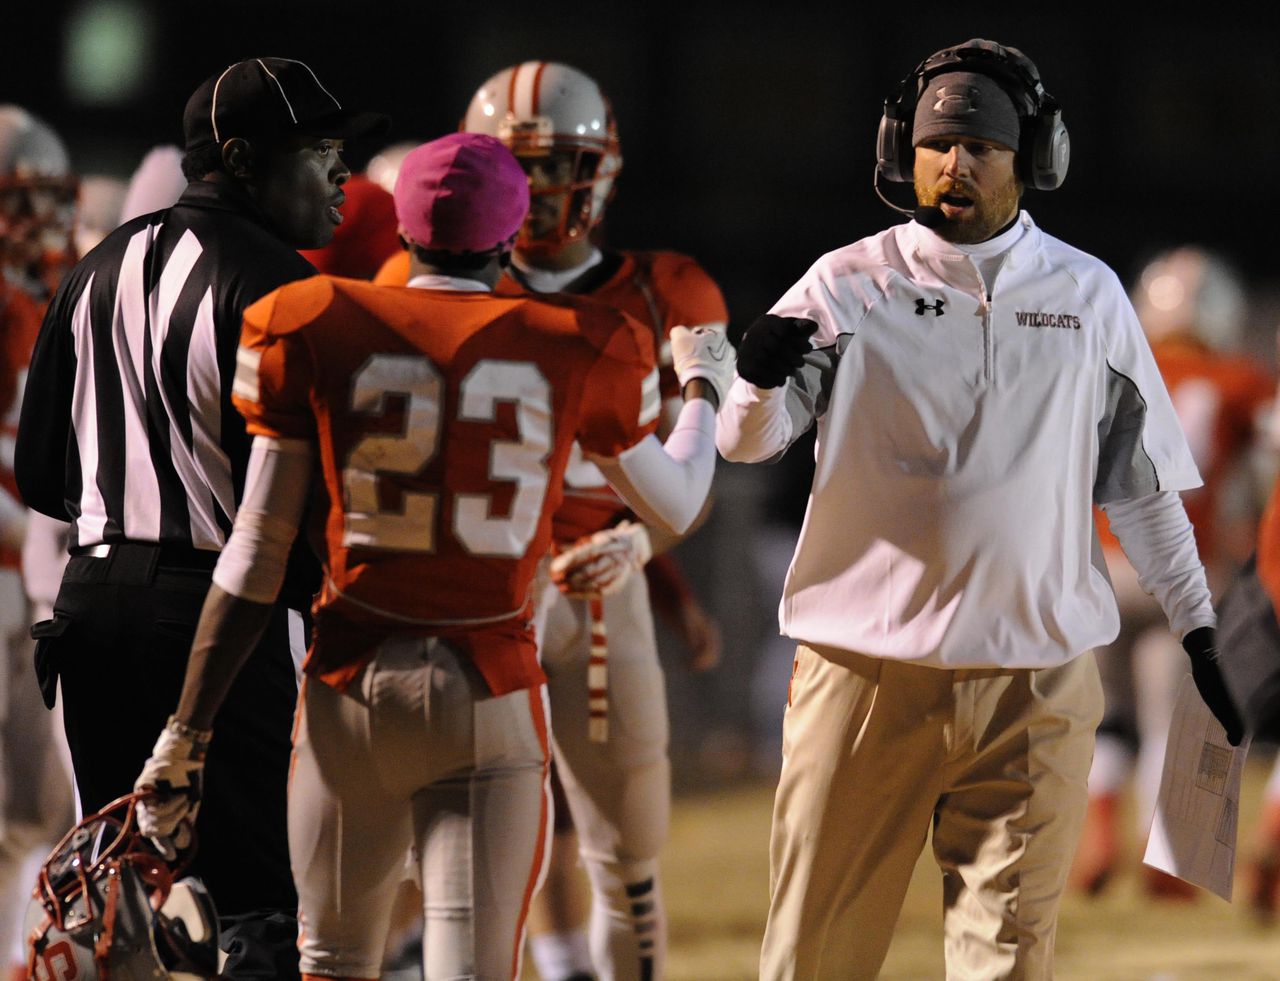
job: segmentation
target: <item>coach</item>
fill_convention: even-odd
[[[266,292],[316,271],[294,250],[325,245],[341,219],[342,185],[350,174],[340,155],[343,139],[385,128],[386,117],[346,111],[304,63],[266,57],[235,63],[197,88],[184,114],[186,191],[172,208],[126,222],[71,271],[52,301],[32,356],[17,443],[15,475],[27,505],[71,524],[70,556],[51,620],[36,624],[38,675],[50,706],[61,678],[65,723],[82,809],[88,814],[129,791],[180,691],[192,637],[219,552],[228,537],[245,479],[250,443],[230,398],[243,310]],[[296,977],[296,900],[286,848],[286,786],[296,685],[291,647],[304,643],[302,617],[317,583],[316,562],[296,549],[288,585],[265,636],[219,714],[208,756],[194,872],[205,880],[224,919],[223,949],[231,952],[226,977]]]
[[[880,968],[913,869],[929,832],[942,879],[947,977],[1050,978],[1057,908],[1084,814],[1087,773],[1103,700],[1091,649],[1115,637],[1119,618],[1093,530],[1092,503],[1103,505],[1126,552],[1187,649],[1199,691],[1237,744],[1242,728],[1214,666],[1214,615],[1189,524],[1177,493],[1201,482],[1140,327],[1114,272],[1039,229],[1019,204],[1024,186],[1053,190],[1065,176],[1069,154],[1065,127],[1033,64],[1015,49],[978,39],[931,55],[885,105],[877,167],[892,180],[915,182],[915,219],[826,255],[743,337],[736,380],[718,422],[718,446],[728,459],[749,462],[773,459],[816,420],[818,435],[814,487],[781,602],[781,632],[797,640],[771,840],[771,904],[761,961],[762,978],[873,978]]]

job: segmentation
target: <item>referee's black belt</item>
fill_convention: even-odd
[[[70,547],[69,554],[73,557],[83,557],[111,559],[113,564],[122,561],[126,563],[139,562],[156,567],[213,571],[220,553],[212,550],[198,549],[186,544],[171,542],[141,542],[132,541]]]

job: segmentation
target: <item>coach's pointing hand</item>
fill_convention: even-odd
[[[809,339],[819,327],[814,321],[802,318],[781,317],[766,313],[756,320],[744,335],[738,349],[737,370],[740,377],[760,388],[774,388],[783,385],[791,374],[802,366],[804,357],[811,349]]]

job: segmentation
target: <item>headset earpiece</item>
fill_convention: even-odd
[[[909,130],[910,118],[906,121],[890,116],[891,104],[886,102],[886,109],[879,125],[877,137],[877,166],[880,173],[888,180],[898,182],[908,182],[912,180],[914,149],[911,144]]]
[[[1020,175],[1027,185],[1038,190],[1053,190],[1060,186],[1065,178],[1070,163],[1070,138],[1059,109],[1055,106],[1047,107],[1029,121],[1028,130],[1023,133],[1019,156]]]

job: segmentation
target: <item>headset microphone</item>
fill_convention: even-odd
[[[930,229],[936,229],[945,223],[946,219],[942,209],[936,206],[928,205],[920,205],[913,211],[913,218],[919,224]]]
[[[877,166],[873,179],[873,189],[882,202],[893,210],[912,218],[919,224],[927,228],[934,229],[939,227],[946,221],[945,216],[940,207],[929,205],[918,205],[914,210],[905,208],[895,204],[889,200],[881,190],[879,184],[880,170]]]
[[[879,181],[881,175],[881,171],[878,165],[873,175],[873,189],[882,202],[891,209],[907,216],[914,216],[914,212],[910,209],[905,208],[895,204],[887,198],[881,189]]]

